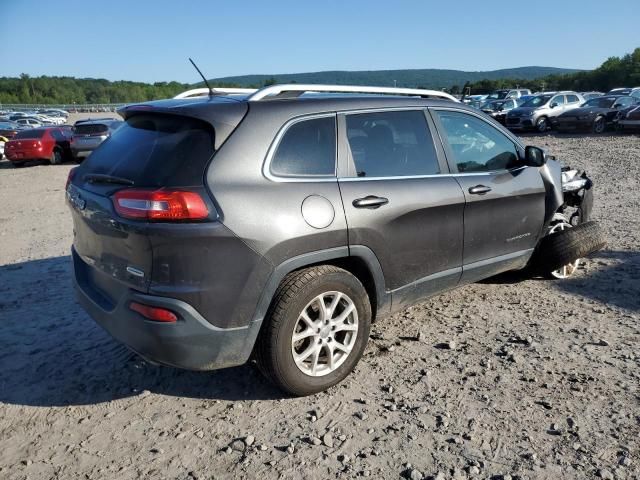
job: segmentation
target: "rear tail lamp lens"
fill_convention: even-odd
[[[190,191],[161,189],[157,190],[131,189],[125,189],[114,193],[113,201],[116,212],[122,217],[132,219],[141,219],[153,221],[171,221],[200,220],[208,217],[209,211],[205,202],[198,193]]]
[[[167,309],[147,305],[136,302],[131,302],[129,306],[130,309],[135,312],[138,313],[147,319],[160,322],[173,323],[177,321],[177,317],[175,313]]]

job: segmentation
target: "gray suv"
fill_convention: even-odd
[[[80,120],[74,123],[73,134],[71,141],[71,149],[72,155],[75,161],[79,162],[88,156],[118,128],[123,122],[117,119],[107,118],[103,119],[94,119]]]
[[[584,103],[584,98],[579,94],[575,92],[546,92],[548,93],[539,94],[528,100],[519,107],[512,110],[506,115],[506,125],[509,129],[516,130],[529,130],[534,129],[542,133],[552,126],[550,119],[558,116],[572,109],[577,108]]]
[[[296,395],[314,394],[339,382],[355,367],[367,344],[371,322],[441,292],[527,265],[541,239],[562,221],[565,227],[573,226],[564,214],[561,166],[536,147],[527,147],[492,119],[438,91],[295,85],[277,85],[246,94],[212,91],[210,95],[173,99],[128,106],[120,111],[126,122],[81,165],[70,172],[66,193],[74,224],[73,260],[75,285],[80,303],[111,335],[150,361],[180,368],[206,370],[239,365],[254,357],[262,371],[283,390]]]

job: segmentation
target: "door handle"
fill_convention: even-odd
[[[470,194],[484,195],[492,190],[490,187],[483,185],[477,185],[473,187],[470,187],[468,191],[469,191]]]
[[[387,198],[370,195],[363,198],[353,200],[352,205],[356,208],[361,208],[376,209],[381,206],[386,205],[389,201]]]

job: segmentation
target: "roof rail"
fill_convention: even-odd
[[[420,89],[383,87],[340,85],[288,84],[268,86],[260,89],[248,97],[248,101],[260,101],[270,97],[284,96],[291,97],[297,97],[306,92],[350,93],[384,94],[391,95],[399,95],[414,96],[426,98],[436,98],[459,102],[456,98],[449,94],[441,91]]]
[[[212,88],[213,94],[225,95],[238,94],[251,94],[257,91],[256,89],[234,88]],[[175,99],[191,98],[192,97],[207,96],[210,94],[210,90],[207,88],[196,88],[181,93],[173,97]]]

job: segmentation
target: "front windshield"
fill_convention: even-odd
[[[502,99],[506,98],[507,94],[508,94],[508,90],[499,90],[490,94],[487,98],[490,99]]]
[[[538,107],[544,105],[551,99],[552,95],[540,95],[532,98],[523,104],[522,107]]]
[[[589,100],[582,105],[583,107],[606,108],[611,108],[616,101],[616,97],[596,97],[598,98],[593,98]]]

